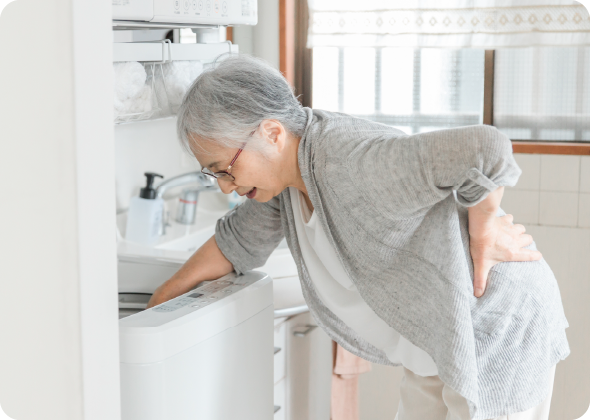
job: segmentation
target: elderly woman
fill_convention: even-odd
[[[189,259],[179,272],[155,291],[150,307],[185,293],[204,280],[218,278],[234,270],[239,273],[262,266],[284,236],[298,267],[305,300],[318,324],[343,348],[373,363],[404,366],[398,420],[452,420],[504,418],[547,420],[555,365],[570,354],[565,332],[567,326],[555,277],[521,225],[512,225],[512,218],[499,208],[504,186],[514,186],[521,172],[514,160],[509,139],[491,126],[474,126],[408,135],[395,128],[343,114],[302,108],[281,74],[260,60],[244,56],[232,56],[200,76],[187,93],[178,116],[178,134],[202,166],[202,172],[216,178],[223,193],[235,192],[250,199],[218,221],[215,235]]]

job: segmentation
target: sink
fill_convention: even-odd
[[[127,241],[120,237],[118,243],[118,256],[141,256],[163,260],[178,261],[184,262],[201,246],[214,235],[215,229],[215,225],[218,219],[226,214],[227,210],[219,210],[215,211],[207,210],[200,210],[197,215],[197,222],[193,225],[185,225],[177,223],[172,217],[166,227],[166,231],[155,246],[147,246]],[[124,233],[126,221],[126,213],[117,215],[119,231]],[[169,211],[172,215],[175,207],[174,203],[168,204]]]
[[[167,242],[156,246],[156,249],[176,251],[183,252],[187,252],[191,255],[214,235],[215,231],[215,224],[209,227]]]

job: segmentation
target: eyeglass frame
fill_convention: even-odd
[[[230,163],[227,169],[223,171],[214,172],[210,171],[210,173],[204,172],[207,168],[202,168],[201,171],[203,174],[213,178],[218,179],[228,176],[230,177],[232,182],[235,181],[235,177],[230,172],[233,166],[247,143],[246,140],[240,148]],[[255,133],[259,126],[257,126],[255,130],[254,130],[249,134],[248,138],[252,136]]]

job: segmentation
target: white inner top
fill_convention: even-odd
[[[384,351],[390,361],[394,363],[399,363],[416,374],[422,376],[430,376],[439,375],[436,365],[428,354],[408,341],[378,316],[362,299],[355,286],[346,273],[335,251],[328,240],[315,212],[311,213],[300,191],[292,187],[289,187],[299,245],[306,266],[316,290],[323,304],[367,342]]]

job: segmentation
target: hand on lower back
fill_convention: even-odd
[[[501,217],[495,217],[486,222],[479,222],[470,216],[469,226],[470,242],[470,251],[474,266],[474,293],[475,297],[481,297],[485,290],[490,269],[497,263],[512,261],[532,261],[539,260],[543,257],[540,252],[523,248],[534,242],[532,236],[525,233],[525,227],[519,224],[512,224],[513,216],[509,215]]]

